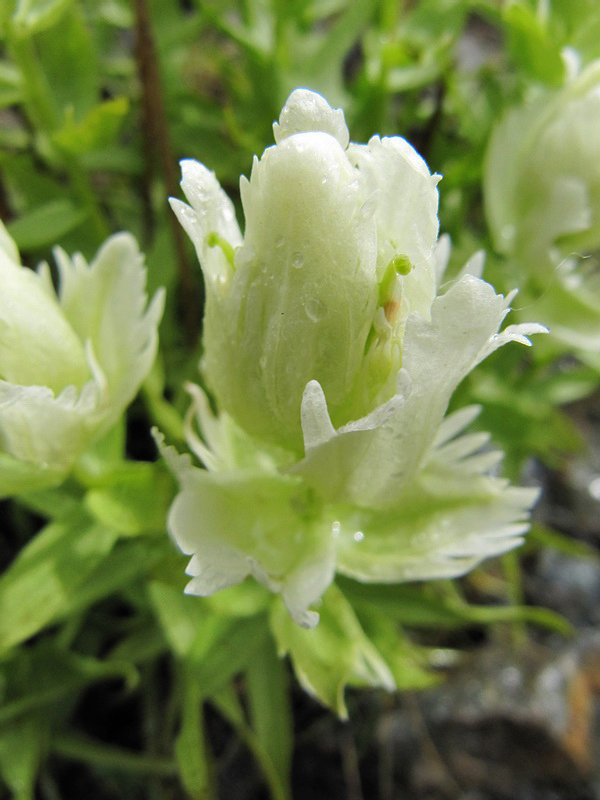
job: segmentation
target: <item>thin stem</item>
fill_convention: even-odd
[[[55,753],[66,758],[83,761],[95,765],[141,774],[169,777],[177,774],[177,767],[173,760],[152,755],[139,754],[115,747],[107,745],[102,742],[78,735],[67,734],[54,738],[52,746]]]
[[[143,131],[147,139],[145,151],[147,177],[152,174],[151,152],[155,151],[159,161],[167,193],[174,196],[178,194],[178,184],[158,67],[158,59],[151,25],[150,12],[147,0],[135,0],[136,26],[136,55],[139,77],[142,89],[143,119]],[[189,346],[195,346],[199,330],[199,313],[196,300],[197,294],[192,271],[185,247],[185,240],[182,229],[174,215],[169,214],[169,222],[177,258],[181,295],[184,330]]]

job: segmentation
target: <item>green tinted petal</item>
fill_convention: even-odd
[[[292,617],[303,626],[315,625],[319,616],[308,609],[321,595],[334,578],[334,537],[330,526],[319,517],[320,506],[298,479],[273,474],[244,471],[209,472],[192,467],[187,459],[177,457],[172,449],[162,446],[161,450],[178,476],[182,487],[169,512],[168,526],[172,536],[182,551],[192,557],[186,572],[193,577],[185,591],[193,594],[208,595],[239,582],[252,575],[272,591],[280,593]]]
[[[416,314],[408,316],[404,341],[403,368],[400,374],[401,383],[396,397],[365,418],[344,426],[328,438],[322,436],[313,447],[311,439],[307,441],[306,457],[289,471],[300,475],[328,502],[349,502],[366,507],[381,508],[397,506],[400,494],[420,469],[435,438],[452,393],[466,374],[493,350],[511,340],[523,341],[523,334],[538,332],[540,327],[512,327],[504,334],[496,334],[507,311],[507,301],[485,282],[467,275],[433,303],[431,323]],[[303,425],[309,434],[315,429],[326,430],[323,420],[327,412],[325,395],[307,387],[303,404]]]
[[[135,240],[130,234],[122,233],[109,238],[90,265],[79,255],[70,258],[59,248],[55,253],[60,273],[60,302],[65,315],[81,341],[90,343],[93,356],[107,383],[108,405],[103,423],[104,429],[113,424],[135,395],[153,363],[158,343],[157,329],[162,313],[164,298],[163,292],[159,291],[148,306],[145,290],[146,274],[142,255]]]

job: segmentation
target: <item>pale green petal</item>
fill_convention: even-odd
[[[545,250],[553,244],[559,244],[564,255],[572,251],[589,252],[600,246],[600,163],[598,145],[600,130],[600,63],[596,60],[579,75],[557,90],[544,92],[509,111],[495,128],[487,153],[484,174],[484,188],[486,213],[498,249],[517,258],[530,269],[536,269],[535,254],[543,259]]]
[[[193,399],[185,418],[185,436],[189,447],[199,460],[211,471],[220,471],[228,469],[255,469],[276,474],[280,465],[289,461],[290,456],[288,452],[281,451],[258,442],[243,431],[226,413],[214,414],[207,397],[199,386],[189,383],[184,386]]]
[[[17,264],[21,264],[20,255],[16,244],[8,232],[2,220],[0,220],[0,249],[9,260]]]
[[[334,420],[359,370],[376,303],[376,231],[372,216],[361,211],[366,198],[356,170],[350,165],[340,144],[326,133],[302,133],[291,136],[278,145],[266,150],[261,161],[255,161],[250,182],[242,183],[242,197],[247,223],[244,244],[235,254],[235,271],[228,294],[219,303],[211,295],[207,299],[204,334],[205,354],[203,364],[205,375],[219,402],[246,430],[262,439],[301,452],[300,403],[306,382],[317,378],[326,391]]]
[[[530,510],[538,495],[537,490],[510,487],[505,481],[488,477],[487,481],[479,480],[469,495],[460,498],[453,494],[437,496],[416,485],[412,499],[407,497],[401,513],[395,512],[358,511],[344,515],[340,512],[340,531],[337,571],[365,582],[392,582],[456,577],[464,574],[486,558],[504,553],[521,544],[529,525]],[[473,476],[463,479],[467,487],[475,482]]]
[[[158,342],[157,328],[161,317],[164,301],[164,291],[158,291],[148,306],[145,290],[146,274],[142,255],[135,240],[130,234],[120,233],[108,239],[89,266],[79,254],[70,259],[64,251],[57,249],[55,254],[60,274],[60,302],[66,318],[82,342],[89,343],[90,351],[105,379],[108,401],[101,427],[105,429],[115,422],[133,398],[150,369],[154,360]]]
[[[50,295],[43,277],[12,259],[8,254],[12,249],[7,245],[8,250],[0,249],[0,282],[2,286],[0,297],[0,379],[23,386],[34,385],[45,385],[57,393],[70,384],[80,388],[90,376],[83,344],[65,317],[54,293]]]
[[[356,510],[340,513],[339,528],[338,571],[365,582],[389,582],[454,577],[463,574],[485,558],[503,553],[521,544],[523,535],[529,527],[529,512],[538,495],[538,490],[511,487],[507,481],[490,474],[501,458],[500,452],[481,450],[489,436],[479,433],[458,435],[479,409],[469,407],[447,417],[439,428],[436,444],[413,482],[401,492],[401,511],[383,512]]]
[[[274,138],[277,144],[290,136],[298,133],[319,131],[329,134],[335,138],[344,149],[348,146],[349,134],[342,109],[332,109],[322,96],[306,89],[296,89],[289,97],[279,117],[279,123],[273,123]]]
[[[231,278],[233,263],[233,251],[243,242],[235,216],[234,206],[218,182],[214,174],[201,164],[192,160],[181,161],[182,177],[181,185],[186,196],[191,205],[189,206],[174,198],[170,198],[170,203],[180,222],[194,243],[199,260],[202,267],[208,291],[222,292]]]
[[[335,568],[334,536],[330,525],[318,518],[319,507],[299,480],[291,477],[246,470],[228,470],[224,472],[209,472],[192,467],[189,461],[163,445],[157,438],[162,453],[178,477],[181,489],[170,509],[167,526],[179,548],[191,558],[186,572],[193,577],[186,590],[192,594],[208,595],[239,582],[251,575],[273,591],[279,593],[294,620],[305,627],[315,625],[319,615],[308,609],[322,594],[333,580]]]
[[[582,356],[586,353],[593,357],[600,352],[600,277],[598,273],[598,257],[594,256],[577,264],[575,260],[566,261],[555,268],[553,278],[548,284],[544,292],[531,309],[526,309],[528,313],[534,311],[536,319],[548,327],[553,337],[578,350]]]
[[[465,276],[446,293],[434,300],[431,323],[414,313],[408,318],[404,341],[402,378],[404,385],[396,397],[382,408],[383,422],[371,427],[369,417],[339,429],[335,435],[314,447],[307,447],[306,457],[289,471],[302,476],[328,502],[350,502],[364,507],[383,508],[397,506],[402,490],[410,484],[423,463],[434,440],[453,391],[468,372],[493,350],[511,340],[524,341],[524,334],[542,331],[540,326],[513,326],[504,333],[496,333],[507,311],[507,300],[494,292],[490,285],[472,276]],[[308,420],[326,412],[324,396],[319,407],[314,388],[310,388],[303,409],[307,430],[313,430],[316,424],[325,431],[325,423]]]
[[[374,193],[375,214],[378,240],[378,268],[380,277],[387,265],[396,256],[403,255],[408,257],[414,268],[409,274],[402,278],[402,295],[407,306],[407,312],[416,311],[427,317],[436,292],[435,277],[433,259],[433,248],[437,239],[439,224],[437,216],[438,204],[437,184],[441,177],[437,175],[431,175],[425,162],[405,140],[399,137],[381,138],[373,136],[367,145],[349,145],[348,158],[356,165]]]
[[[4,452],[0,452],[0,498],[8,497],[17,493],[41,489],[58,484],[63,479],[63,473],[58,470],[54,470],[50,468],[44,469],[38,465],[22,461],[12,457]]]
[[[5,460],[11,458],[23,462],[19,470],[0,481],[0,495],[7,495],[17,490],[23,491],[31,487],[32,478],[27,478],[21,486],[18,481],[18,474],[38,471],[41,484],[53,483],[63,478],[92,439],[99,421],[98,414],[102,399],[97,384],[91,380],[80,393],[71,386],[57,396],[47,387],[33,386],[16,386],[0,381],[0,449]]]

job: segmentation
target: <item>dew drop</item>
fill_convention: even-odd
[[[355,542],[360,542],[364,540],[364,533],[361,531],[356,531],[353,537]]]
[[[337,538],[340,534],[341,530],[341,523],[337,520],[332,523],[332,533],[333,537]]]
[[[284,244],[285,241],[284,236],[280,236],[276,239],[275,243],[275,247],[277,248],[281,248]]]
[[[364,202],[361,206],[359,210],[359,218],[364,221],[368,220],[374,215],[377,205],[377,201],[375,197],[371,197]]]
[[[291,264],[294,269],[300,269],[304,264],[304,257],[301,252],[297,252],[293,254]]]
[[[305,307],[305,311],[309,319],[314,322],[319,322],[326,315],[327,309],[324,303],[317,298],[309,298],[306,302]]]

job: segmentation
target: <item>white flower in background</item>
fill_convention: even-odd
[[[138,246],[130,234],[119,234],[107,240],[90,266],[79,254],[70,259],[59,247],[55,252],[60,278],[59,295],[55,292],[47,263],[41,265],[37,272],[21,266],[17,248],[2,225],[0,229],[0,418],[0,496],[60,482],[89,444],[114,425],[138,390],[152,364],[157,348],[157,328],[163,309],[163,292],[158,292],[148,308],[145,292],[146,273]]]
[[[447,292],[436,297],[449,249],[444,239],[437,249],[437,180],[406,140],[372,138],[368,145],[350,145],[342,111],[331,109],[322,97],[306,90],[295,90],[274,127],[277,144],[255,161],[250,182],[241,179],[247,231],[242,239],[231,204],[212,173],[196,162],[184,161],[182,185],[192,208],[173,200],[174,209],[196,245],[207,285],[203,367],[221,412],[215,416],[200,389],[191,388],[194,400],[188,421],[188,444],[207,469],[194,468],[189,457],[161,446],[181,485],[169,515],[169,529],[183,552],[190,555],[188,592],[205,595],[253,576],[282,597],[291,615],[302,625],[315,625],[319,615],[310,610],[339,572],[363,581],[386,582],[460,575],[487,556],[504,552],[520,542],[537,491],[513,488],[493,473],[501,454],[482,450],[487,436],[461,433],[478,411],[471,407],[444,418],[452,390],[477,363],[502,344],[542,330],[539,325],[512,326],[498,333],[509,303],[476,275],[483,259],[475,257]]]
[[[520,269],[531,276],[536,302],[531,311],[550,327],[551,333],[571,346],[595,355],[600,364],[600,283],[598,276],[600,244],[600,60],[592,63],[578,75],[570,76],[563,88],[539,92],[508,112],[494,129],[485,159],[484,188],[486,213],[496,248],[519,265]]]

